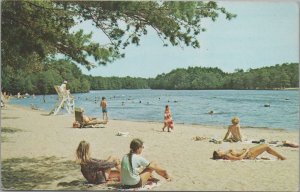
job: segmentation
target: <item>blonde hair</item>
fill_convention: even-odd
[[[90,160],[90,144],[84,140],[80,142],[76,151],[77,162],[81,164],[83,164],[88,163],[86,162]]]
[[[233,117],[231,120],[232,124],[238,124],[239,122],[239,118],[237,117]]]

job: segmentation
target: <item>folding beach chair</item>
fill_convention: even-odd
[[[104,124],[108,123],[104,121],[99,121],[95,119],[97,118],[92,118],[93,120],[91,122],[87,123],[84,122],[83,118],[83,114],[84,110],[81,108],[76,107],[75,110],[75,121],[77,121],[78,122],[80,126],[78,127],[82,128],[90,126],[94,127],[93,126],[95,125]]]
[[[77,108],[76,106],[75,111],[75,121],[76,121],[80,124],[80,128],[84,127],[83,114],[83,109],[81,108]]]
[[[54,107],[50,112],[49,114],[51,114],[56,115],[62,108],[63,106],[67,111],[70,114],[74,112],[75,104],[74,99],[71,95],[71,94],[66,92],[62,92],[59,87],[60,86],[54,86],[55,89],[58,95],[58,100]]]

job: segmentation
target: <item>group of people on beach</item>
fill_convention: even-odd
[[[268,145],[264,143],[263,143],[256,146],[249,148],[245,148],[241,150],[232,150],[232,149],[225,151],[218,150],[213,152],[213,159],[237,160],[248,159],[255,159],[260,155],[265,152],[266,152],[276,157],[280,160],[285,160],[286,158],[281,155],[273,149]],[[225,142],[242,142],[242,137],[240,129],[239,120],[239,118],[235,117],[233,117],[231,121],[233,125],[229,125],[227,131],[223,140]],[[299,147],[299,145],[293,142],[289,141],[282,141],[283,145],[283,146],[287,146],[297,148]]]
[[[106,183],[112,175],[112,169],[115,168],[120,178],[120,181],[123,189],[136,188],[141,187],[145,185],[149,179],[152,179],[152,172],[155,172],[159,175],[163,177],[168,181],[171,181],[171,177],[169,175],[166,170],[161,167],[154,161],[150,161],[141,156],[141,154],[144,148],[143,141],[137,138],[131,141],[130,146],[130,152],[123,156],[121,162],[117,157],[110,156],[105,160],[96,159],[91,157],[90,144],[84,140],[80,142],[77,148],[76,153],[77,159],[81,167],[81,171],[83,175],[89,183],[96,184]]]
[[[99,184],[106,183],[111,177],[112,169],[115,169],[120,179],[121,185],[123,189],[134,188],[139,188],[144,186],[148,180],[152,178],[152,173],[155,172],[164,178],[168,181],[172,180],[166,169],[161,167],[154,161],[150,161],[141,156],[145,145],[141,139],[136,138],[131,141],[130,146],[130,150],[120,161],[117,157],[110,156],[105,160],[95,159],[91,157],[90,144],[85,141],[81,141],[78,146],[76,152],[78,161],[81,166],[81,172],[88,182],[94,184]],[[256,159],[262,153],[266,152],[276,157],[280,160],[285,160],[286,158],[277,152],[268,145],[263,143],[250,148],[244,148],[240,150],[235,150],[231,149],[226,151],[217,150],[213,152],[212,159],[237,160],[241,160],[245,159],[252,160]],[[231,120],[233,124],[229,126],[227,131],[223,140],[225,142],[243,142],[240,130],[239,119],[235,117]],[[300,147],[296,144],[291,142],[285,141],[285,144],[291,147]],[[163,128],[168,127],[168,122],[166,122]],[[166,105],[166,112],[168,116],[168,108]]]

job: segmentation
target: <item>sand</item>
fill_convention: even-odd
[[[161,185],[151,190],[173,190],[182,191],[186,190],[211,191],[299,191],[299,149],[284,147],[271,147],[287,158],[285,161],[271,160],[216,161],[211,159],[213,151],[217,149],[238,149],[257,145],[249,142],[214,144],[208,140],[194,141],[192,137],[199,136],[222,139],[226,132],[226,127],[176,124],[173,132],[169,133],[161,130],[162,122],[139,122],[112,120],[103,128],[89,128],[79,129],[71,128],[75,116],[67,114],[54,116],[47,116],[47,112],[28,109],[24,107],[8,105],[6,109],[1,110],[1,128],[18,129],[22,130],[14,133],[2,133],[1,151],[2,169],[2,189],[44,190],[62,190],[69,189],[73,190],[88,189],[99,190],[104,186],[95,186],[88,188],[82,185],[85,181],[80,172],[79,166],[75,164],[75,151],[80,141],[85,140],[91,143],[92,157],[104,159],[111,155],[120,158],[129,151],[129,143],[134,138],[141,138],[145,143],[145,148],[142,155],[149,160],[154,160],[168,171],[172,178],[172,182],[167,182],[161,177],[154,175],[159,179]],[[292,131],[268,129],[242,128],[242,135],[248,139],[263,139],[267,141],[276,140],[291,140],[299,143],[299,131]],[[129,132],[128,137],[115,136],[119,132]],[[266,157],[271,157],[267,154],[262,155]]]

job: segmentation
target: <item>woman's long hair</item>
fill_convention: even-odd
[[[214,151],[213,154],[213,158],[214,160],[219,159],[223,159],[223,155],[222,157],[217,151]]]
[[[88,163],[86,162],[90,160],[90,144],[84,140],[80,142],[76,151],[77,161],[81,164],[83,164]]]
[[[130,144],[130,152],[128,154],[129,161],[132,172],[133,172],[132,161],[132,157],[133,153],[135,153],[139,148],[143,146],[143,141],[137,138],[135,139],[133,139]]]

